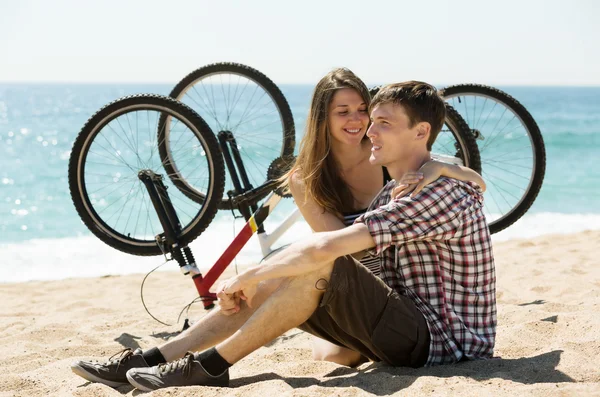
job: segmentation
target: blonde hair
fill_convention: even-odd
[[[282,185],[287,188],[290,179],[295,173],[300,176],[305,186],[305,199],[311,198],[326,211],[330,212],[341,218],[342,212],[353,210],[354,199],[347,185],[341,177],[338,164],[330,153],[331,147],[331,139],[328,122],[329,106],[336,91],[345,88],[355,89],[368,107],[370,103],[370,96],[368,88],[353,72],[346,68],[338,68],[331,71],[319,81],[314,90],[308,115],[305,133],[299,147],[299,153],[293,166],[281,179]]]

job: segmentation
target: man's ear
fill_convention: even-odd
[[[428,140],[431,129],[431,125],[427,122],[421,122],[417,124],[417,134],[415,135],[415,139],[417,140],[421,140],[423,139]]]

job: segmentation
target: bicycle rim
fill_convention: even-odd
[[[162,252],[156,241],[156,237],[164,232],[146,188],[137,175],[142,170],[149,170],[163,176],[162,180],[181,224],[180,238],[182,243],[187,243],[197,236],[211,221],[216,211],[214,200],[212,205],[206,200],[200,203],[190,199],[178,189],[174,188],[171,178],[166,177],[166,171],[158,151],[157,131],[161,115],[168,114],[172,121],[173,137],[179,137],[173,143],[173,155],[179,164],[194,166],[182,168],[180,176],[193,180],[209,194],[219,190],[219,185],[213,176],[217,173],[215,161],[201,129],[207,127],[198,125],[198,120],[190,121],[192,110],[168,98],[153,96],[128,97],[108,105],[90,119],[76,140],[70,165],[69,176],[73,200],[83,220],[91,231],[114,248],[137,255],[154,255]]]

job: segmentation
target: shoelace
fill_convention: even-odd
[[[170,372],[175,372],[181,369],[185,377],[187,377],[191,374],[192,363],[194,360],[194,356],[192,352],[187,352],[184,357],[178,360],[174,361],[164,364],[159,365],[158,371],[162,373],[166,374]]]
[[[118,352],[109,358],[107,362],[104,365],[108,366],[114,364],[112,363],[117,363],[117,367],[116,370],[118,371],[120,364],[130,358],[133,354],[133,350],[131,348],[127,348],[123,350]],[[116,359],[114,358],[117,357]]]

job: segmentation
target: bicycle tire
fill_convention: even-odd
[[[267,173],[269,167],[276,158],[284,158],[293,155],[295,144],[295,130],[293,116],[288,103],[280,89],[266,76],[254,68],[236,63],[215,63],[200,68],[187,75],[174,87],[169,96],[187,104],[208,120],[217,134],[221,130],[231,131],[235,137],[239,146],[244,134],[239,127],[242,122],[241,117],[236,126],[229,118],[233,113],[250,81],[268,94],[278,114],[281,125],[281,148],[276,141],[275,146],[268,155],[258,154],[266,147],[256,142],[245,142],[251,147],[258,144],[257,149],[254,154],[242,153],[244,167],[249,165],[256,167],[254,174],[251,181],[254,188],[264,185],[268,178]],[[223,75],[238,76],[238,84],[242,78],[246,81],[246,86],[240,91],[238,99],[226,99],[225,90],[221,87],[224,98],[223,102],[226,107],[233,105],[222,117],[228,116],[226,120],[220,120],[221,108],[216,109],[219,98],[215,98],[215,90],[219,94],[218,89],[211,89],[212,99],[203,81],[217,76],[221,76],[221,84]],[[183,183],[185,179],[179,178],[176,164],[172,161],[168,145],[169,135],[168,119],[164,119],[167,126],[164,130],[165,136],[159,136],[161,157],[167,168],[169,175],[175,177],[174,183],[185,194],[192,199],[201,201],[205,193]],[[219,209],[231,209],[229,198],[229,192],[234,190],[228,176],[226,184],[226,191],[219,204]],[[230,77],[226,95],[230,94],[232,82]],[[277,138],[262,136],[262,141]],[[257,201],[267,196],[265,194],[256,198]],[[238,87],[236,87],[234,95],[238,94]],[[275,133],[279,133],[276,128],[272,128]],[[215,105],[214,109],[209,108],[211,104]],[[264,163],[257,164],[264,159]],[[208,112],[210,119],[206,116]],[[245,111],[240,117],[245,115]]]
[[[496,233],[507,228],[523,216],[533,204],[541,188],[545,174],[546,160],[544,141],[540,130],[534,119],[524,106],[510,95],[496,88],[477,84],[461,84],[444,88],[441,92],[445,99],[455,105],[457,101],[461,101],[459,111],[464,108],[462,115],[470,112],[466,99],[471,99],[474,104],[466,121],[474,132],[474,136],[479,136],[482,168],[482,175],[488,184],[488,189],[486,193],[491,200],[486,200],[486,205],[491,208],[485,212],[492,213],[490,201],[494,201],[500,213],[500,217],[492,219],[489,223],[491,233]],[[498,104],[506,108],[499,118],[503,118],[507,109],[518,119],[524,131],[515,133],[512,129],[500,141],[498,137],[503,131],[487,134],[487,140],[481,140],[480,130],[486,125],[480,125],[483,109],[476,120],[476,102],[478,97],[484,98],[484,108],[488,101],[494,101],[494,106],[486,117],[485,124]],[[528,157],[517,158],[512,156],[524,147],[529,150],[528,145],[518,145],[522,148],[515,147],[515,143],[518,139],[522,139],[521,133],[525,134],[529,139],[532,157],[531,172],[524,177],[516,167],[525,168],[529,166]],[[523,181],[523,195],[514,194],[514,188],[510,184],[520,188],[515,181],[515,176],[529,181]],[[504,142],[507,146],[506,152],[497,151],[501,154],[494,157],[492,143],[498,141],[497,146]],[[509,209],[504,212],[492,194],[498,191]],[[505,164],[504,174],[492,176],[491,172],[499,172],[501,162]],[[512,204],[502,193],[504,191],[517,199],[516,203]],[[503,157],[506,153],[510,154],[509,158]],[[511,179],[505,183],[503,178]],[[469,120],[472,114],[474,120]],[[506,125],[512,123],[512,118]]]
[[[478,172],[481,172],[481,165],[480,156],[476,141],[471,130],[461,115],[450,105],[446,103],[446,113],[445,122],[432,148],[432,157],[436,158],[443,161],[448,161],[445,157],[455,158],[460,160],[460,165],[466,166]],[[376,86],[370,89],[370,93],[372,97],[384,86]],[[450,132],[455,142],[448,142],[445,144],[441,144],[442,139],[448,141],[451,137],[447,135],[446,131]]]
[[[456,157],[460,157],[463,161],[463,165],[472,169],[481,174],[481,163],[480,154],[476,140],[468,125],[461,115],[450,105],[446,103],[446,119],[445,123],[454,135],[458,145]],[[461,151],[466,154],[461,155]]]
[[[181,245],[187,245],[206,229],[217,212],[218,199],[222,196],[224,176],[224,164],[215,136],[200,116],[187,106],[168,97],[156,95],[135,95],[121,98],[105,106],[93,115],[85,124],[75,140],[69,162],[68,174],[71,197],[75,207],[83,222],[92,233],[109,246],[126,253],[143,256],[159,255],[164,252],[157,242],[153,233],[147,234],[148,222],[156,222],[150,214],[146,220],[146,230],[143,238],[138,238],[137,225],[136,231],[127,233],[115,230],[114,221],[99,214],[100,206],[96,207],[95,192],[88,191],[96,179],[111,177],[114,173],[110,169],[111,164],[100,164],[100,170],[107,169],[106,175],[92,174],[95,166],[94,160],[104,158],[120,167],[119,161],[123,162],[128,173],[118,177],[125,182],[108,180],[106,184],[119,187],[131,181],[132,186],[138,186],[135,198],[131,199],[133,187],[128,191],[127,195],[112,201],[111,192],[105,196],[110,203],[106,208],[125,200],[119,218],[129,204],[141,194],[140,200],[144,200],[144,189],[135,183],[141,183],[137,177],[140,167],[161,171],[162,164],[152,163],[154,151],[152,141],[131,140],[127,134],[133,134],[132,124],[138,128],[138,112],[146,112],[148,119],[148,137],[156,137],[156,124],[150,122],[150,112],[156,113],[155,119],[159,121],[160,115],[167,113],[182,122],[182,126],[190,129],[205,151],[208,173],[207,199],[202,203],[197,213],[193,212],[189,215],[190,221],[182,225],[178,238]],[[122,116],[130,125],[111,135]],[[137,167],[123,161],[129,155],[139,163]],[[104,146],[111,147],[100,155],[94,151]],[[146,150],[143,156],[133,150]],[[139,221],[142,205],[140,204],[137,216]],[[122,142],[121,148],[117,148],[118,139]],[[151,214],[148,204],[144,201],[146,209]],[[173,193],[169,193],[170,199],[175,200]],[[133,124],[132,119],[135,113],[136,118]],[[129,219],[124,229],[128,229]],[[92,170],[86,173],[88,167]],[[108,136],[101,135],[105,132]]]

